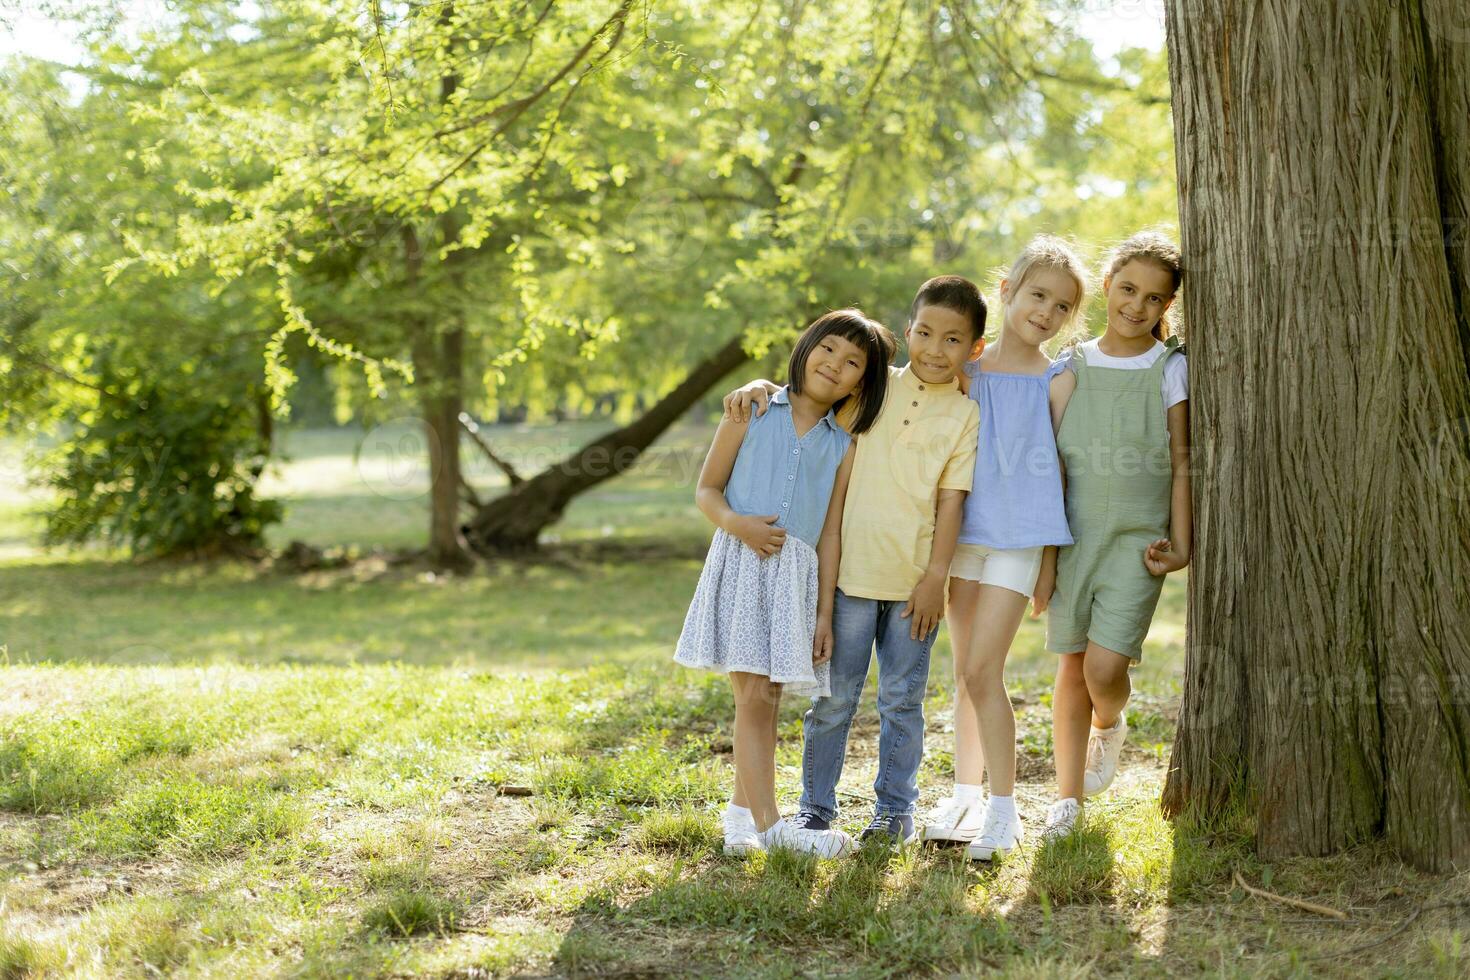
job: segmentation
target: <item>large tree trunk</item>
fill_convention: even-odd
[[[522,552],[534,549],[541,530],[560,518],[567,504],[581,492],[628,469],[646,448],[717,382],[748,359],[739,335],[694,367],[682,382],[640,418],[595,440],[556,465],[527,480],[478,510],[464,532],[473,549],[487,553]]]
[[[1163,804],[1168,812],[1215,811],[1240,793],[1256,815],[1261,855],[1325,854],[1383,835],[1405,859],[1430,870],[1470,866],[1470,468],[1465,464],[1470,395],[1467,361],[1466,173],[1470,166],[1470,22],[1449,20],[1449,0],[1344,3],[1339,0],[1170,0],[1167,10],[1190,341],[1197,549],[1190,580],[1189,639],[1183,705]]]
[[[459,516],[461,473],[459,416],[463,407],[463,370],[464,330],[459,325],[442,330],[418,315],[412,330],[412,356],[429,457],[430,480],[428,561],[439,568],[462,571],[473,567],[474,559],[461,534]],[[423,258],[422,244],[411,225],[404,225],[401,233],[404,246],[406,278],[411,285],[419,281]]]

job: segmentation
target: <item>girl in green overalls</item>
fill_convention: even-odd
[[[1099,792],[1112,782],[1127,727],[1123,711],[1131,691],[1128,668],[1138,662],[1166,573],[1184,568],[1190,557],[1192,520],[1188,466],[1187,378],[1185,360],[1166,318],[1182,279],[1179,249],[1161,234],[1143,233],[1125,240],[1109,257],[1102,271],[1108,322],[1104,335],[1075,348],[1054,402],[1057,443],[1064,469],[1066,511],[1074,544],[1060,550],[1048,623],[1047,648],[1060,655],[1053,699],[1054,750],[1059,800],[1049,810],[1043,841],[1070,833],[1080,815],[1084,796]]]

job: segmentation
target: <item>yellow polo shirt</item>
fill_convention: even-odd
[[[892,368],[883,407],[875,426],[856,440],[856,452],[844,510],[838,586],[847,595],[882,600],[907,600],[928,566],[933,538],[939,489],[971,490],[978,435],[979,413],[977,402],[960,392],[956,381],[936,386],[922,381],[908,368]]]

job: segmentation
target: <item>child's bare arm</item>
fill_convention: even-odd
[[[1144,557],[1145,565],[1152,574],[1161,575],[1184,568],[1190,562],[1192,547],[1192,505],[1189,467],[1190,453],[1188,422],[1188,400],[1171,405],[1167,413],[1167,426],[1169,430],[1172,477],[1170,520],[1170,536],[1149,544]]]
[[[738,539],[763,557],[774,555],[784,545],[785,529],[772,526],[780,515],[740,515],[731,509],[725,497],[725,490],[748,425],[726,419],[719,426],[699,476],[695,497],[697,506],[712,523]]]
[[[724,417],[740,422],[748,422],[752,416],[750,411],[753,405],[756,407],[755,416],[763,415],[768,408],[770,396],[779,389],[779,386],[766,379],[756,379],[726,395],[723,401]]]
[[[1046,610],[1055,592],[1058,546],[1044,546],[1041,564],[1032,597],[1032,618],[1039,618]]]
[[[1062,370],[1052,378],[1049,387],[1049,404],[1054,433],[1059,432],[1062,420],[1068,403],[1076,388],[1076,376],[1071,370]]]
[[[841,528],[845,503],[856,447],[855,441],[849,447],[837,471],[831,498],[818,544],[819,572],[819,585],[817,615],[817,628],[813,646],[813,664],[820,664],[830,660],[832,653],[831,621],[841,554]]]
[[[961,490],[940,489],[938,493],[935,528],[929,563],[923,576],[915,588],[901,616],[911,618],[911,639],[926,638],[944,617],[944,590],[950,564],[954,554],[962,521],[966,492]]]
[[[1055,591],[1058,550],[1057,546],[1047,546],[1043,550],[1042,563],[1032,598],[1032,617],[1036,618],[1045,612]],[[1054,435],[1059,432],[1068,402],[1076,387],[1076,376],[1073,372],[1064,370],[1053,377],[1049,387],[1049,403]],[[1063,493],[1065,498],[1066,477],[1065,464],[1059,456],[1058,461]]]

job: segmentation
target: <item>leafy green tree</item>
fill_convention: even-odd
[[[272,421],[259,364],[272,316],[271,297],[258,280],[242,280],[226,290],[205,269],[169,276],[145,267],[114,276],[113,265],[138,251],[170,250],[181,202],[171,185],[190,169],[157,129],[130,117],[128,102],[108,87],[93,88],[77,99],[53,66],[31,61],[13,63],[4,74],[3,171],[7,194],[0,222],[6,302],[0,321],[0,367],[8,391],[0,415],[7,428],[56,434],[57,442],[37,458],[40,480],[52,491],[46,508],[45,537],[49,543],[80,543],[98,538],[145,555],[234,552],[255,547],[281,509],[253,492],[270,452]]]
[[[1171,137],[1163,58],[1130,53],[1126,82],[1102,76],[1087,46],[1053,25],[1035,5],[1005,4],[1005,16],[968,20],[957,5],[866,4],[805,13],[794,22],[783,9],[746,11],[740,29],[672,17],[657,30],[676,39],[677,50],[722,81],[717,96],[673,88],[649,117],[685,119],[682,138],[638,159],[635,187],[670,211],[666,225],[678,245],[655,241],[650,263],[603,261],[613,279],[592,278],[620,316],[646,309],[640,333],[680,354],[658,400],[645,413],[479,509],[471,523],[473,539],[488,548],[527,548],[576,494],[625,468],[667,425],[748,356],[782,343],[819,310],[856,302],[900,326],[916,284],[941,271],[982,277],[1034,230],[1108,229],[1109,238],[1128,233],[1128,222],[1167,223],[1173,214]],[[619,342],[600,360],[624,377],[638,374],[644,350]],[[661,258],[683,254],[672,293]],[[695,351],[678,333],[693,324],[704,325]],[[1123,167],[1145,164],[1136,178]]]
[[[822,308],[857,302],[898,325],[916,282],[944,270],[981,277],[1032,230],[1107,227],[1120,211],[1166,211],[1169,195],[1167,106],[1156,87],[1162,68],[1141,58],[1125,80],[1101,76],[1089,50],[1056,23],[1057,5],[1011,0],[976,7],[933,2],[851,2],[828,4],[581,2],[358,3],[345,0],[270,0],[242,12],[224,0],[179,0],[145,32],[98,32],[86,73],[154,137],[150,152],[189,163],[170,183],[175,205],[164,242],[122,225],[131,259],[110,264],[114,276],[203,278],[218,295],[269,293],[277,325],[263,344],[270,406],[283,414],[293,376],[286,352],[300,340],[361,370],[361,383],[345,382],[366,415],[407,392],[423,419],[432,476],[430,557],[452,567],[468,561],[460,530],[460,413],[509,405],[582,411],[612,404],[625,426],[474,508],[468,527],[475,548],[527,548],[576,494],[623,469],[673,421],[736,367],[778,345]],[[1152,165],[1143,179],[1112,172],[1143,159]],[[1135,157],[1113,148],[1126,129]]]

